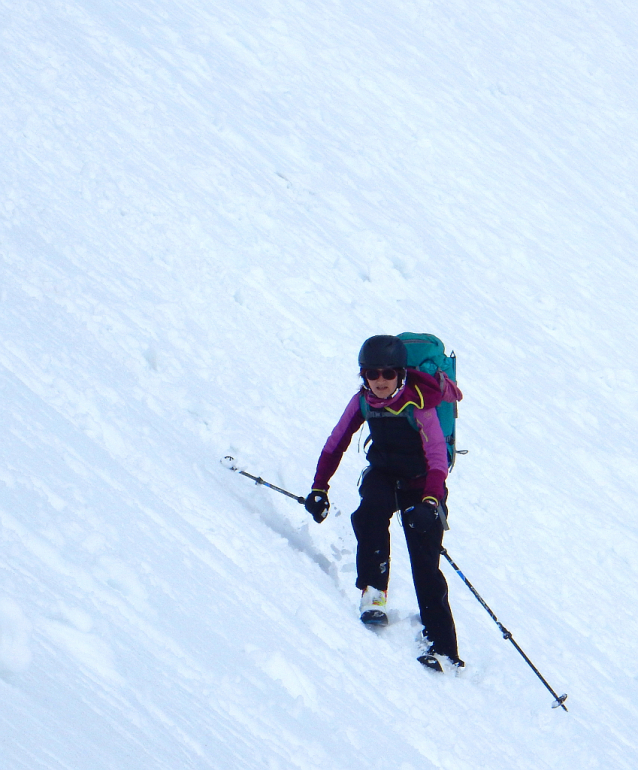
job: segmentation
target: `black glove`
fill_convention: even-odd
[[[327,516],[330,506],[327,493],[322,490],[312,490],[305,500],[305,508],[313,517],[317,523],[322,523]]]
[[[439,518],[438,509],[438,502],[435,498],[427,497],[421,502],[405,510],[403,517],[404,524],[414,529],[421,534],[425,534]]]

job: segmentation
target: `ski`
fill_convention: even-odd
[[[418,662],[422,664],[428,670],[440,673],[444,673],[444,670],[440,662],[434,655],[428,654],[422,654],[417,658]]]
[[[388,617],[386,613],[380,610],[372,609],[363,612],[360,617],[361,622],[366,626],[379,627],[383,627],[388,625]]]

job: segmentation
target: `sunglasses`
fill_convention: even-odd
[[[380,376],[385,380],[390,381],[398,377],[398,373],[396,369],[386,368],[381,370],[375,369],[366,369],[361,371],[362,376],[369,381],[373,381],[379,379]]]

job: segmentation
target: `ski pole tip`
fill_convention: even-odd
[[[235,463],[235,459],[231,456],[226,456],[219,460],[221,464],[228,469],[235,471],[237,470]]]
[[[552,708],[563,708],[563,710],[568,711],[568,710],[564,704],[564,703],[568,697],[567,693],[560,696],[553,702]]]

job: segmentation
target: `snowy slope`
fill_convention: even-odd
[[[634,768],[638,717],[636,459],[637,242],[638,14],[624,2],[437,2],[205,3],[6,2],[0,8],[1,201],[0,372],[3,405],[0,480],[0,690],[3,769],[92,770],[171,768],[398,768]],[[356,386],[356,353],[365,336],[408,330],[434,331],[456,350],[463,390],[459,443],[469,450],[452,475],[450,553],[557,691],[569,693],[569,713],[549,708],[553,699],[446,564],[465,674],[435,679],[413,660],[416,606],[399,527],[393,540],[392,625],[379,637],[358,625],[351,513],[364,457],[353,445],[332,484],[332,516],[319,528],[297,504],[227,471],[218,460],[231,453],[250,471],[299,494],[307,493],[320,447]]]

